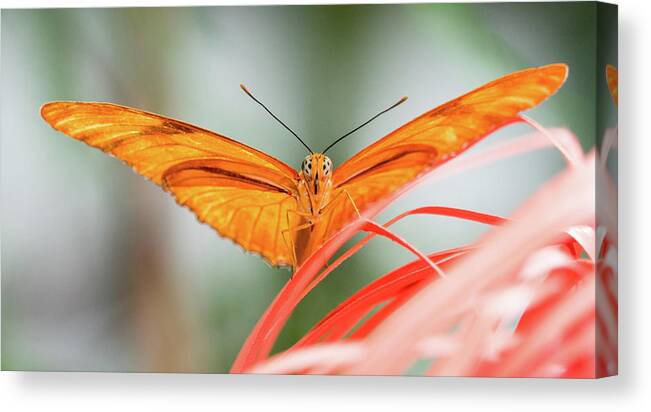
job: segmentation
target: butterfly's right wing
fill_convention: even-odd
[[[139,110],[108,103],[64,102],[52,102],[42,106],[41,115],[52,127],[74,138],[117,157],[136,171],[172,193],[179,203],[191,209],[201,221],[209,224],[221,235],[231,239],[249,252],[258,253],[272,265],[291,265],[293,254],[281,232],[299,223],[295,212],[297,208],[297,172],[279,160],[233,140],[190,124]]]
[[[609,91],[613,100],[616,105],[618,104],[618,72],[615,67],[611,65],[607,65],[606,70],[606,77]]]
[[[504,76],[421,115],[358,153],[336,169],[333,176],[335,191],[345,191],[352,199],[359,210],[363,211],[371,204],[401,190],[420,176],[459,154],[492,132],[516,120],[519,113],[537,105],[556,92],[563,85],[569,69],[563,64],[553,64],[545,66],[523,70]],[[355,211],[350,202],[342,203],[334,217],[340,224],[332,226],[333,231],[355,216]]]

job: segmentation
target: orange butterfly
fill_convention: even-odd
[[[310,152],[298,171],[271,156],[223,136],[187,123],[135,109],[108,103],[76,102],[50,102],[41,107],[41,115],[53,128],[115,156],[172,194],[178,203],[191,209],[200,221],[210,224],[221,236],[228,237],[248,251],[258,253],[272,265],[298,267],[329,238],[372,204],[384,198],[445,161],[458,154],[491,132],[514,121],[521,111],[534,107],[556,92],[566,80],[568,69],[563,63],[514,72],[421,115],[363,150],[335,169],[332,162],[324,153],[336,143],[377,117],[406,100],[404,98],[337,140],[322,153],[313,152],[302,140],[242,86],[243,90],[300,140]]]
[[[613,100],[616,105],[618,104],[618,73],[617,68],[611,65],[606,65],[606,77],[609,91]]]

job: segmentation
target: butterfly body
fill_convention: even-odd
[[[314,239],[319,239],[328,234],[327,222],[331,217],[328,213],[334,211],[339,202],[346,200],[333,184],[333,177],[334,168],[331,159],[321,153],[312,153],[303,160],[299,173],[298,190],[298,209],[297,214],[301,217],[299,225],[295,228],[288,228],[289,233],[295,230],[294,242],[294,246],[290,246],[295,252],[294,261],[303,262],[314,250],[320,246],[319,242],[315,242]]]
[[[535,106],[556,92],[567,78],[567,67],[562,63],[519,71],[502,77],[417,117],[361,151],[335,169],[331,160],[322,153],[312,153],[304,159],[298,171],[272,156],[217,133],[177,120],[140,110],[110,103],[62,101],[46,103],[41,109],[41,115],[53,128],[116,157],[173,195],[177,202],[193,211],[199,220],[210,225],[222,236],[231,239],[247,251],[259,254],[271,265],[297,267],[330,238],[371,206],[403,189],[419,177],[468,148],[490,133],[515,121],[520,112]]]

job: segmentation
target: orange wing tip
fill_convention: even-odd
[[[614,82],[616,82],[618,78],[618,71],[616,67],[612,65],[608,64],[607,66],[606,64],[606,76],[607,80],[609,83]]]
[[[618,71],[616,67],[612,65],[608,64],[606,67],[606,78],[609,91],[611,96],[613,100],[616,105],[618,104]]]
[[[43,118],[45,120],[49,123],[48,117],[54,112],[70,107],[73,104],[78,104],[82,102],[64,101],[51,101],[43,104],[40,108],[40,114]]]
[[[57,106],[64,102],[53,101],[52,102],[48,102],[43,104],[40,108],[40,114],[43,119],[49,124],[52,125],[49,118],[53,110],[56,110],[56,106]]]
[[[45,112],[50,108],[58,103],[59,102],[47,102],[43,104],[42,104],[40,108],[40,112],[41,116],[45,117]]]
[[[548,82],[552,82],[553,85],[550,91],[549,96],[554,94],[563,86],[567,79],[569,75],[569,66],[564,63],[555,63],[551,64],[530,69],[528,69],[539,74],[544,74]],[[524,70],[526,73],[527,69]]]
[[[556,63],[544,66],[537,69],[548,71],[549,74],[559,78],[559,82],[561,85],[567,80],[569,73],[569,66],[564,63]]]

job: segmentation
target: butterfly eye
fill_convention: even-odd
[[[326,157],[323,164],[323,171],[326,176],[330,175],[332,168],[332,163],[330,159]]]
[[[303,162],[302,166],[302,170],[305,175],[307,176],[311,176],[312,167],[311,160],[307,159],[306,158]]]

